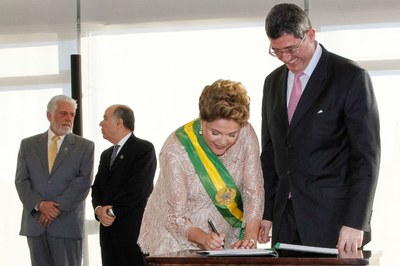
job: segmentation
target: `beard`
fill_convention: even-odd
[[[62,136],[72,132],[73,126],[74,125],[66,123],[59,125],[54,122],[51,123],[51,128],[54,133],[60,136]]]

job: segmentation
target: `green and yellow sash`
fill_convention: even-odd
[[[198,119],[188,123],[181,127],[176,131],[176,135],[188,154],[191,161],[203,185],[217,209],[232,227],[242,227],[243,211],[243,207],[242,198],[239,190],[232,177],[228,171],[217,156],[213,153],[205,142],[203,137],[199,133],[200,127],[200,120]]]

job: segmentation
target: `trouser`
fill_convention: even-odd
[[[146,265],[145,261],[145,257],[137,244],[134,244],[127,246],[122,247],[113,245],[110,240],[106,245],[101,245],[102,266],[142,266]]]
[[[27,236],[27,240],[30,251],[30,254],[32,266],[81,266],[82,262],[82,239],[78,239],[62,238],[52,236],[46,232],[41,235],[36,237]]]
[[[279,228],[278,236],[277,238],[277,242],[283,243],[296,244],[302,244],[300,238],[296,221],[291,199],[288,199],[280,227]]]

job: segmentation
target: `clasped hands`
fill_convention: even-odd
[[[59,209],[60,204],[56,202],[44,200],[39,203],[38,209],[41,213],[38,221],[41,225],[46,226],[47,226],[53,222],[56,218],[58,218],[61,213]]]

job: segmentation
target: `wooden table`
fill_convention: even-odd
[[[147,257],[148,266],[178,266],[182,265],[189,266],[209,266],[216,265],[220,266],[253,265],[261,265],[294,266],[303,266],[307,265],[320,266],[327,266],[338,265],[345,266],[364,265],[379,266],[379,260],[381,256],[381,252],[377,252],[363,251],[360,258],[355,258],[350,256],[346,258],[338,256],[315,255],[311,256],[304,255],[293,257],[294,256],[281,257],[269,257],[265,256],[261,257],[212,257],[198,254],[196,251],[190,250],[187,250],[155,256],[151,256]]]

